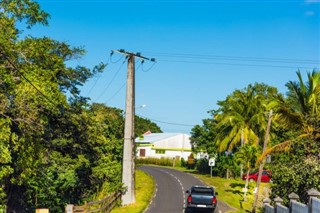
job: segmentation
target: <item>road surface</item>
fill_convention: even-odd
[[[156,184],[156,190],[153,198],[149,206],[144,213],[181,213],[185,211],[186,199],[186,195],[185,191],[189,189],[194,185],[205,185],[204,183],[190,174],[175,170],[161,167],[145,166],[141,166],[139,169],[153,176],[155,180]],[[224,213],[233,209],[229,207],[225,202],[219,201],[219,195],[217,196],[218,202],[216,213]]]

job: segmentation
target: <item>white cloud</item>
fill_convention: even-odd
[[[316,3],[320,3],[320,0],[305,0],[305,3],[309,4]]]
[[[315,12],[313,11],[306,11],[305,14],[307,16],[314,16],[315,14]]]

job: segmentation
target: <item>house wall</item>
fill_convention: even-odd
[[[159,158],[163,157],[172,158],[176,157],[183,158],[187,160],[189,155],[192,153],[191,150],[191,146],[189,136],[185,134],[180,134],[175,136],[171,137],[151,143],[139,144],[137,148],[137,157],[142,157],[144,156],[140,156],[141,152],[142,151],[139,150],[144,149],[145,156],[143,157],[152,157]]]
[[[140,156],[141,151],[139,150],[144,149],[145,151],[145,155],[144,157],[152,157],[159,158],[163,157],[168,158],[173,158],[178,156],[180,158],[184,158],[186,161],[188,158],[188,156],[192,153],[189,149],[188,151],[184,150],[177,150],[161,149],[154,148],[150,146],[148,147],[138,147],[137,150],[137,157],[141,157],[143,156]]]

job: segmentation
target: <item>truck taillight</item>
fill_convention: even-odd
[[[216,204],[217,200],[216,201],[216,197],[213,197],[212,202],[214,204]]]
[[[187,202],[190,203],[192,202],[192,198],[190,194],[187,199]]]

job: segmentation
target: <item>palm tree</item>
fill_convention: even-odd
[[[246,180],[244,194],[244,201],[247,201],[247,197],[246,197],[248,186],[249,178],[249,174],[252,168],[254,167],[258,157],[258,149],[256,145],[252,144],[245,144],[245,145],[241,147],[239,151],[236,153],[235,158],[237,163],[240,163],[244,165],[246,170]]]
[[[303,138],[307,138],[313,141],[319,140],[320,136],[319,122],[320,120],[320,72],[315,70],[312,72],[307,74],[307,80],[305,83],[303,80],[300,71],[297,71],[298,81],[289,81],[286,85],[289,90],[287,94],[287,99],[278,99],[278,106],[276,110],[278,114],[282,124],[291,129],[298,130],[299,134],[298,139]],[[292,140],[288,140],[268,149],[261,157],[259,161],[268,154],[277,150],[282,150],[288,147]]]
[[[276,89],[263,84],[255,84],[254,86],[250,85],[243,90],[237,90],[224,101],[218,103],[220,106],[219,114],[216,115],[218,133],[216,138],[216,142],[219,148],[219,151],[232,150],[234,147],[242,142],[242,144],[251,143],[259,146],[259,138],[264,135],[266,128],[267,120],[266,113],[268,110],[271,97],[275,96],[277,93]]]

